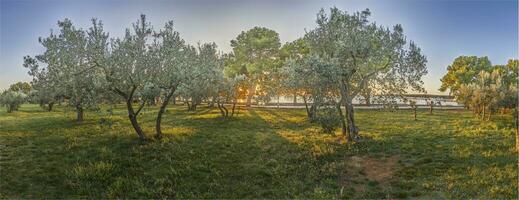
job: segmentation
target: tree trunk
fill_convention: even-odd
[[[519,128],[516,124],[516,149],[519,153]]]
[[[83,122],[84,114],[83,108],[81,106],[77,106],[76,109],[77,116],[76,121],[80,123]]]
[[[310,115],[309,117],[311,122],[314,122],[316,118],[317,105],[318,104],[314,102],[314,104],[313,102],[310,108]]]
[[[347,138],[349,142],[350,141],[351,141],[350,135],[347,132],[347,126],[345,120],[344,121],[345,117],[344,114],[343,114],[341,106],[342,100],[337,104],[337,109],[339,113],[341,121],[341,128],[343,136]]]
[[[131,122],[132,126],[138,135],[138,136],[140,140],[144,140],[146,139],[144,135],[144,133],[141,128],[137,120],[137,116],[133,115],[129,115],[129,118]]]
[[[347,120],[349,138],[353,139],[355,141],[359,139],[358,130],[358,129],[356,126],[354,118],[354,109],[352,104],[351,99],[347,99],[346,103],[345,101],[346,115],[346,122]]]
[[[517,108],[516,107],[513,111],[514,112],[517,112],[513,114],[515,115],[515,119],[516,133],[516,149],[519,153],[519,117],[517,111],[518,112]]]
[[[137,120],[137,114],[139,113],[135,113],[132,104],[132,97],[129,97],[126,102],[128,112],[128,116],[130,121],[140,140],[144,140],[146,139],[145,135],[140,126]]]
[[[225,113],[219,100],[217,103],[217,105],[220,111],[222,116],[225,117]]]
[[[352,97],[350,97],[349,85],[343,81],[341,81],[340,90],[341,97],[341,101],[345,107],[345,111],[347,127],[348,139],[350,141],[355,141],[359,140],[358,129],[355,124],[354,115],[354,110],[352,102]]]
[[[171,88],[171,89],[168,94],[166,94],[165,98],[162,103],[159,110],[156,121],[156,138],[158,139],[162,138],[161,126],[161,122],[162,116],[164,113],[168,104],[176,89],[177,88]]]
[[[430,115],[434,114],[433,113],[433,103],[435,102],[431,101],[430,104]]]
[[[307,100],[305,96],[302,96],[303,98],[304,103],[308,118],[310,119],[310,109],[309,111]]]
[[[231,117],[235,116],[234,115],[236,105],[236,101],[234,101],[233,104],[231,112]]]
[[[293,100],[293,105],[295,106],[297,103],[297,93],[294,93]]]
[[[50,112],[54,109],[53,108],[54,102],[50,102],[48,105],[48,107],[47,111]]]
[[[414,113],[414,119],[416,122],[417,118],[417,107],[415,106],[413,107]]]
[[[191,104],[188,103],[188,108],[189,106],[188,110],[191,111],[196,111],[197,105],[199,105],[201,103],[201,99],[195,98],[192,97]]]
[[[222,106],[223,110],[224,108],[225,114],[225,115],[223,116],[228,117],[228,110],[223,103]]]
[[[255,93],[256,87],[257,86],[253,83],[251,83],[251,84],[248,91],[247,99],[246,103],[246,107],[250,107],[252,102],[252,99]]]

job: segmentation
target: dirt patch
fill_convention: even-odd
[[[392,177],[396,170],[397,170],[398,166],[399,157],[397,156],[392,156],[382,160],[378,159],[370,158],[361,159],[361,166],[364,167],[365,172],[368,179],[373,180],[380,182],[381,182],[388,179]]]
[[[383,187],[386,186],[400,166],[399,167],[399,163],[400,157],[397,155],[383,158],[375,158],[367,156],[354,156],[346,158],[344,165],[341,169],[341,185],[345,186],[349,186],[354,188],[356,192],[360,192],[364,191],[367,184],[375,184],[379,185]]]

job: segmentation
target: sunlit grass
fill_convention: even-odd
[[[241,109],[237,117],[228,119],[220,117],[218,109],[201,108],[195,112],[186,112],[185,107],[175,106],[169,108],[163,120],[164,139],[160,141],[139,142],[127,119],[125,109],[119,104],[112,117],[105,112],[87,112],[84,124],[74,123],[74,113],[62,107],[53,112],[44,112],[36,105],[23,105],[20,111],[8,114],[0,110],[0,197],[9,198],[260,198],[458,198],[510,199],[517,197],[517,155],[514,151],[514,124],[510,116],[496,116],[492,122],[486,122],[475,119],[467,111],[435,111],[434,115],[429,115],[426,110],[418,112],[418,120],[414,122],[411,111],[386,112],[373,110],[358,110],[356,117],[364,141],[356,144],[344,144],[338,128],[335,134],[323,134],[319,126],[307,123],[304,110],[274,109]],[[151,137],[154,132],[154,119],[157,109],[148,107],[140,118],[144,131]],[[98,123],[102,117],[114,121],[111,127]]]

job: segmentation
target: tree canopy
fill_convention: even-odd
[[[487,57],[467,56],[460,56],[455,59],[453,63],[447,67],[447,73],[441,79],[442,84],[439,90],[441,91],[445,91],[449,90],[450,93],[455,93],[459,88],[463,84],[468,84],[476,79],[480,71],[489,71],[492,67],[491,63]]]
[[[330,71],[332,77],[327,73],[319,73],[326,76],[318,77],[319,80],[330,79],[336,92],[324,92],[328,96],[338,95],[339,99],[338,104],[346,106],[346,112],[344,117],[339,105],[337,107],[342,119],[343,133],[355,141],[358,137],[358,129],[355,124],[352,99],[360,93],[371,81],[375,86],[374,90],[378,93],[388,96],[403,94],[409,91],[424,91],[421,77],[427,73],[425,65],[427,61],[420,49],[414,42],[407,43],[401,25],[396,25],[391,29],[369,22],[371,12],[367,9],[361,12],[350,14],[334,7],[330,9],[329,14],[322,10],[317,15],[317,27],[306,34],[304,38],[310,50],[311,60],[318,63],[326,63],[326,67],[320,70]],[[299,62],[303,65],[315,65],[303,62]],[[295,67],[293,62],[286,67]],[[314,71],[319,69],[306,70]]]
[[[272,30],[262,27],[255,27],[249,30],[241,32],[235,40],[231,40],[231,46],[233,50],[232,58],[229,64],[226,68],[226,75],[230,77],[238,75],[245,75],[249,81],[247,101],[247,105],[250,106],[253,96],[262,91],[256,91],[258,85],[264,86],[263,92],[265,92],[272,79],[269,78],[281,64],[279,60],[279,50],[281,45],[278,33]]]

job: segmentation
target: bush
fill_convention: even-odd
[[[340,125],[341,121],[340,115],[339,114],[335,108],[329,107],[325,107],[327,108],[320,109],[317,113],[315,120],[322,128],[324,133],[331,134]]]

